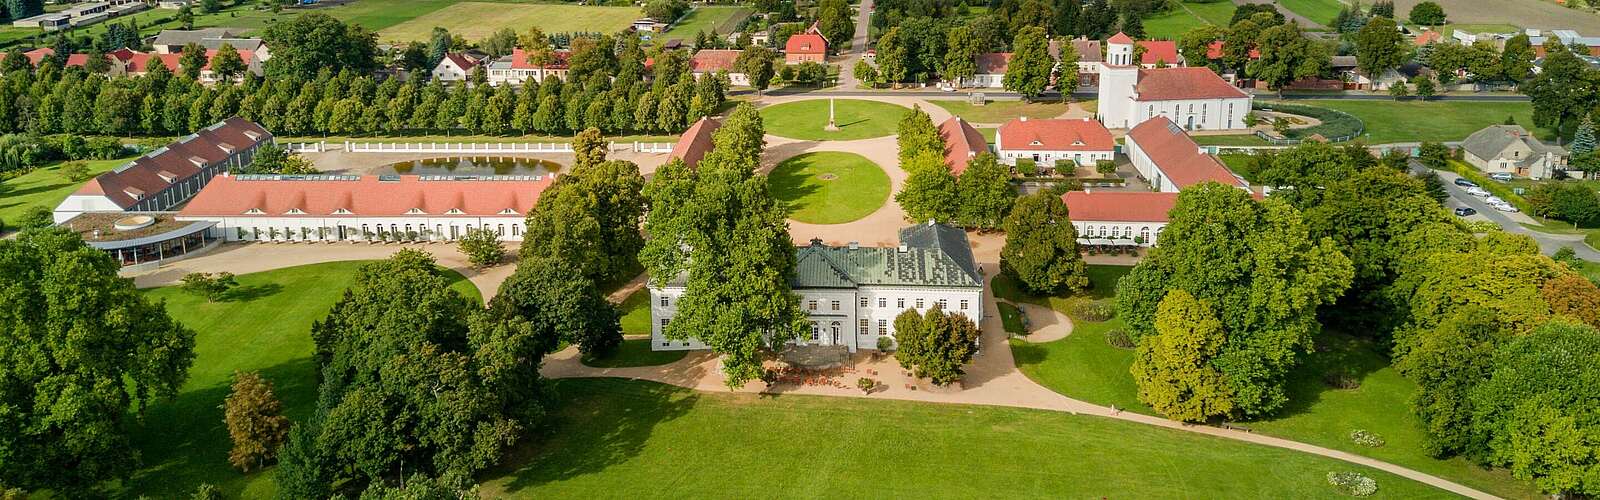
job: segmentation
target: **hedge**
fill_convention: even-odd
[[[1483,173],[1476,168],[1459,160],[1452,160],[1448,162],[1451,171],[1477,184],[1491,194],[1505,200],[1524,213],[1533,214],[1530,204],[1521,196],[1516,194],[1510,186],[1487,178]]]
[[[1364,123],[1353,115],[1332,109],[1309,106],[1280,103],[1266,104],[1258,102],[1253,104],[1254,109],[1274,111],[1314,118],[1321,121],[1319,125],[1298,129],[1290,129],[1284,133],[1285,138],[1293,140],[1303,140],[1314,135],[1319,135],[1331,142],[1340,142],[1356,138],[1364,132]]]

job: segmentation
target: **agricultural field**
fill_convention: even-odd
[[[427,40],[434,27],[442,27],[469,40],[481,40],[503,27],[521,31],[536,26],[546,33],[579,32],[595,32],[612,33],[627,27],[641,15],[639,9],[632,7],[610,7],[563,4],[539,4],[475,2],[456,3],[413,18],[377,31],[381,41],[402,41]]]
[[[1345,4],[1339,0],[1277,0],[1277,4],[1281,8],[1305,17],[1321,25],[1325,25],[1333,20],[1337,15],[1339,11]],[[1397,8],[1397,13],[1406,11]]]
[[[679,40],[692,41],[697,34],[701,32],[709,33],[714,32],[724,36],[733,31],[742,21],[750,16],[754,12],[751,8],[743,6],[714,6],[708,5],[695,8],[686,15],[660,37],[664,40]]]
[[[1507,24],[1529,28],[1550,29],[1573,29],[1585,34],[1600,32],[1600,15],[1590,13],[1565,7],[1554,0],[1432,0],[1443,7],[1449,23],[1503,25]],[[1405,16],[1412,7],[1424,0],[1395,0],[1396,16]]]
[[[1153,39],[1170,39],[1175,40],[1191,29],[1205,25],[1227,26],[1235,9],[1234,4],[1230,1],[1202,3],[1187,2],[1177,3],[1172,10],[1143,20],[1147,35]]]

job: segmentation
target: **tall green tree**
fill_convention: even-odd
[[[1008,216],[1017,197],[1016,192],[1010,184],[1010,173],[1008,168],[999,163],[992,153],[982,153],[970,160],[957,180],[956,190],[958,202],[957,218],[964,226],[994,229]]]
[[[1354,43],[1358,69],[1369,77],[1375,80],[1388,71],[1399,67],[1410,53],[1406,40],[1393,20],[1385,17],[1377,17],[1368,22],[1355,36]]]
[[[776,56],[772,50],[765,47],[752,45],[744,49],[736,59],[735,66],[741,72],[745,74],[752,87],[759,91],[764,90],[768,87],[775,73]]]
[[[941,73],[944,79],[954,82],[960,82],[974,76],[976,71],[976,58],[980,51],[979,42],[969,27],[963,26],[957,26],[950,29],[947,35],[946,52]]]
[[[643,191],[650,205],[645,230],[651,236],[639,258],[649,270],[653,286],[663,286],[681,274],[686,291],[678,300],[677,313],[664,331],[669,339],[697,338],[723,357],[721,362],[727,386],[738,387],[761,374],[760,353],[765,348],[780,345],[810,330],[789,284],[795,273],[794,248],[787,228],[786,211],[768,190],[766,179],[757,173],[764,134],[760,116],[751,104],[740,104],[713,136],[714,148],[691,170],[677,160],[660,168]]]
[[[26,230],[11,239],[0,240],[0,292],[5,313],[0,318],[0,370],[0,434],[0,483],[29,490],[49,489],[71,497],[99,496],[97,489],[104,481],[128,478],[138,462],[128,434],[132,419],[154,402],[173,399],[183,385],[194,358],[194,333],[172,319],[160,303],[146,300],[127,279],[117,276],[121,266],[105,252],[86,246],[78,235],[63,229]]]
[[[1532,101],[1534,126],[1562,130],[1576,122],[1600,101],[1600,73],[1593,69],[1571,52],[1558,44],[1547,44],[1545,63],[1541,72],[1518,87]]]
[[[1028,27],[1018,32],[1013,43],[1013,52],[1002,80],[1003,86],[1006,90],[1020,93],[1027,100],[1036,99],[1050,83],[1055,61],[1048,53],[1048,41],[1042,27]]]
[[[912,110],[903,115],[897,125],[897,142],[900,162],[903,166],[912,158],[924,152],[932,151],[942,155],[945,148],[943,140],[928,114],[920,109],[919,105],[914,105]]]
[[[224,401],[224,420],[233,444],[229,454],[229,463],[244,472],[258,469],[271,462],[276,456],[278,449],[287,439],[290,423],[282,414],[282,405],[275,394],[272,383],[261,377],[258,372],[241,372],[235,371],[230,394]]]
[[[1258,48],[1261,57],[1247,64],[1247,73],[1265,82],[1270,89],[1281,92],[1284,87],[1297,80],[1318,76],[1328,69],[1331,55],[1324,47],[1306,37],[1297,23],[1292,22],[1261,30]]]
[[[903,38],[899,27],[894,27],[878,37],[875,60],[878,65],[878,76],[882,79],[882,83],[894,84],[898,89],[898,84],[904,82],[909,75],[910,55],[908,45]]]
[[[936,305],[920,317],[914,309],[908,309],[895,319],[897,345],[895,356],[901,366],[912,370],[916,377],[930,379],[933,383],[943,386],[957,382],[964,374],[963,367],[975,353],[981,333],[975,323],[964,315],[957,313],[946,313]]]
[[[1076,229],[1071,223],[1067,207],[1058,195],[1045,191],[1017,199],[1016,203],[1002,225],[1007,237],[1001,252],[1000,271],[1034,295],[1053,296],[1065,292],[1082,290],[1089,286],[1085,264],[1079,252]]]
[[[376,67],[377,39],[375,34],[356,24],[346,24],[326,14],[313,12],[268,25],[261,36],[272,49],[272,58],[265,62],[265,73],[274,78],[293,77],[312,79],[322,68],[338,68],[366,74]]]
[[[1227,416],[1234,408],[1230,388],[1223,373],[1213,364],[1227,341],[1222,324],[1209,304],[1180,289],[1168,293],[1161,301],[1157,309],[1154,334],[1145,336],[1139,343],[1136,356],[1130,370],[1139,389],[1138,399],[1169,419],[1188,422],[1202,422],[1212,418]]]
[[[211,70],[219,81],[231,81],[245,72],[246,66],[237,50],[230,43],[223,43],[217,50],[216,54],[211,58]]]
[[[1316,309],[1335,300],[1351,282],[1353,271],[1350,260],[1338,251],[1332,240],[1310,238],[1298,210],[1276,199],[1255,202],[1246,191],[1216,183],[1206,183],[1184,189],[1156,248],[1118,283],[1118,312],[1138,338],[1153,333],[1157,308],[1169,290],[1182,290],[1214,306],[1228,341],[1213,364],[1226,375],[1237,413],[1247,416],[1267,415],[1282,407],[1287,400],[1284,377],[1320,330]]]
[[[645,244],[638,226],[646,204],[640,193],[645,183],[636,165],[625,161],[603,161],[596,164],[584,166],[558,178],[555,184],[545,190],[538,204],[528,217],[521,254],[524,259],[532,257],[568,258],[579,267],[586,277],[600,284],[619,283],[633,277],[638,271],[638,254]]]
[[[1593,382],[1600,381],[1600,331],[1589,325],[1560,320],[1542,326],[1524,337],[1512,340],[1494,354],[1492,375],[1472,390],[1473,426],[1487,441],[1487,462],[1509,468],[1516,478],[1532,481],[1542,492],[1556,495],[1600,493],[1600,477],[1595,476],[1600,464],[1600,430],[1595,422],[1600,413],[1593,403],[1600,394],[1600,387]]]
[[[904,187],[894,195],[895,202],[903,209],[908,219],[919,223],[929,221],[950,222],[955,220],[959,201],[956,197],[957,180],[945,163],[943,152],[932,150],[923,150],[904,163],[902,167],[908,174]]]
[[[561,343],[576,344],[584,355],[601,356],[612,351],[621,342],[620,315],[614,306],[606,299],[594,282],[582,273],[583,269],[567,258],[532,256],[519,262],[516,272],[502,284],[490,307],[494,314],[504,317],[516,316],[528,321],[538,352],[554,352]]]

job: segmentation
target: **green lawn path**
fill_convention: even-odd
[[[307,419],[314,410],[316,389],[310,323],[323,318],[353,280],[362,261],[347,261],[300,266],[238,276],[239,285],[228,300],[210,302],[171,286],[144,291],[148,298],[166,301],[166,309],[175,319],[196,332],[196,358],[177,400],[150,407],[142,427],[134,426],[132,444],[142,454],[144,465],[127,485],[131,493],[159,498],[187,498],[200,483],[210,483],[221,488],[229,498],[271,498],[277,489],[267,473],[242,474],[227,464],[230,443],[220,407],[228,392],[233,370],[258,370],[273,383],[289,417],[296,421]],[[445,271],[454,281],[452,289],[481,303],[481,296],[475,287],[454,271]]]
[[[1317,340],[1325,347],[1308,356],[1289,377],[1290,404],[1276,417],[1239,424],[1260,433],[1371,457],[1424,472],[1507,498],[1533,498],[1537,496],[1529,484],[1513,479],[1505,470],[1486,470],[1462,458],[1441,460],[1427,456],[1421,446],[1424,435],[1407,402],[1416,385],[1400,376],[1370,342],[1327,331]],[[1103,322],[1074,321],[1074,330],[1066,339],[1042,344],[1013,340],[1011,346],[1017,367],[1032,380],[1069,397],[1101,405],[1111,405],[1133,412],[1152,415],[1156,413],[1137,399],[1137,388],[1129,372],[1135,350],[1115,348],[1105,341],[1107,332],[1125,327],[1119,317]],[[1002,275],[991,282],[997,298],[1046,305],[1070,314],[1071,304],[1085,297],[1032,297],[1021,293]],[[1087,298],[1107,298],[1114,294],[1114,280],[1132,268],[1119,266],[1088,266],[1093,287]],[[1362,382],[1358,389],[1336,390],[1325,385],[1324,375],[1335,369],[1345,370]],[[1360,429],[1376,433],[1388,442],[1376,449],[1357,445],[1349,439],[1350,432]]]
[[[878,210],[888,199],[890,188],[889,178],[881,168],[863,156],[842,152],[814,152],[800,155],[783,161],[767,176],[773,196],[787,204],[790,211],[789,217],[797,221],[814,224],[838,224],[858,220]]]
[[[898,105],[874,101],[855,99],[814,99],[771,105],[760,110],[767,133],[787,138],[822,141],[831,140],[855,140],[889,136],[895,132],[898,121],[909,109]],[[825,127],[828,121],[830,100],[835,102],[835,121],[839,131],[826,131]]]

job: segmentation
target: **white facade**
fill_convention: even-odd
[[[1167,225],[1167,221],[1142,221],[1138,222],[1122,221],[1100,221],[1088,220],[1082,221],[1074,220],[1072,223],[1077,232],[1080,243],[1092,244],[1097,240],[1112,240],[1119,244],[1126,244],[1130,242],[1135,245],[1143,247],[1153,247],[1159,235]]]
[[[1106,61],[1099,66],[1098,109],[1102,123],[1109,128],[1130,128],[1137,124],[1133,120],[1133,103],[1139,76],[1139,68],[1133,64],[1133,44],[1112,43],[1107,45]]]
[[[262,216],[247,215],[227,216],[202,215],[179,215],[176,220],[217,222],[211,235],[230,241],[454,241],[474,229],[486,228],[497,231],[502,241],[522,241],[525,218],[520,215],[492,217],[456,216],[429,216],[425,215],[384,217],[332,216]]]
[[[1165,116],[1187,130],[1246,130],[1245,117],[1251,110],[1251,97],[1241,91],[1236,97],[1174,98],[1164,95],[1141,95],[1139,88],[1142,78],[1146,77],[1141,68],[1133,63],[1133,44],[1111,43],[1107,47],[1107,61],[1100,69],[1098,116],[1106,127],[1114,129],[1129,129],[1155,116]],[[1158,69],[1149,71],[1170,71]]]
[[[1111,150],[1095,151],[1045,151],[1006,149],[1002,147],[997,137],[996,148],[1000,162],[1007,165],[1015,165],[1018,159],[1028,158],[1033,160],[1042,168],[1048,168],[1053,166],[1057,160],[1070,160],[1081,166],[1093,166],[1098,160],[1114,160],[1114,154]]]
[[[1153,191],[1178,193],[1181,188],[1169,178],[1164,173],[1137,142],[1131,138],[1125,138],[1125,153],[1129,158],[1132,165],[1141,177],[1149,183]]]
[[[440,62],[431,72],[432,78],[441,81],[465,81],[470,75],[472,69],[462,67],[453,57],[445,57]]]
[[[1165,116],[1186,130],[1245,129],[1244,118],[1251,110],[1251,99],[1247,97],[1228,99],[1208,99],[1157,101],[1138,101],[1133,120],[1129,125],[1131,127],[1157,116]]]
[[[802,310],[807,312],[812,328],[811,334],[794,343],[802,345],[844,345],[851,353],[863,349],[877,349],[879,337],[894,338],[894,318],[909,308],[923,313],[939,304],[945,312],[964,314],[976,323],[981,323],[983,306],[983,288],[889,287],[864,286],[856,289],[796,289]],[[678,301],[687,290],[679,285],[651,289],[652,350],[695,350],[708,348],[696,339],[679,340],[668,339],[663,332],[676,312]]]
[[[983,73],[981,74],[976,74],[971,77],[961,79],[959,83],[960,87],[967,88],[1003,88],[1003,80],[1004,74],[1000,73]]]

